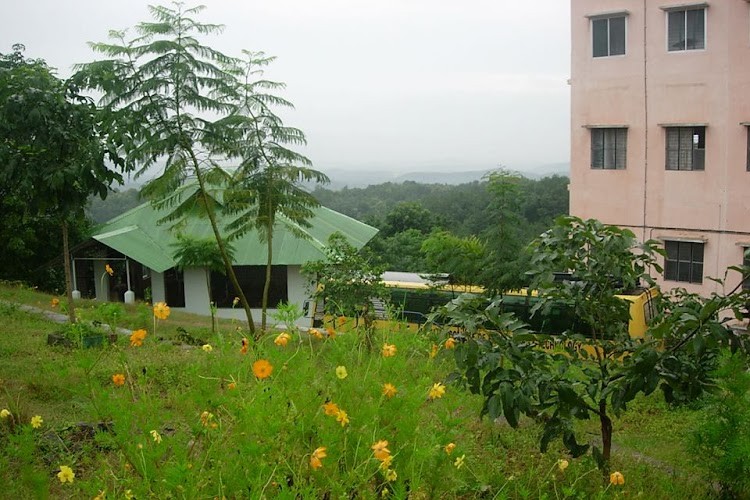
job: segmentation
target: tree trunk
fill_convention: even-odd
[[[205,204],[206,213],[209,219],[218,247],[228,275],[242,304],[246,314],[249,332],[255,336],[255,327],[250,308],[245,295],[240,286],[233,268],[232,263],[229,259],[224,242],[221,236],[213,209]],[[205,182],[201,173],[198,162],[192,149],[188,149],[190,153],[201,192],[205,194]]]
[[[600,401],[599,406],[599,412],[601,428],[602,446],[602,455],[604,467],[602,472],[608,475],[611,452],[612,432],[613,428],[611,419],[607,416],[606,409],[606,401]]]
[[[267,260],[265,281],[264,286],[262,300],[262,318],[261,327],[265,332],[266,326],[268,299],[271,279],[272,263],[272,230],[267,233],[267,251],[268,255]]]
[[[72,293],[72,274],[70,256],[68,226],[67,220],[63,220],[62,223],[63,249],[64,268],[65,276],[68,316],[70,324],[76,323],[74,304]]]

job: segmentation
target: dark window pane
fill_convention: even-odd
[[[679,248],[678,260],[683,261],[691,261],[691,244],[684,242],[678,242]]]
[[[685,11],[673,11],[668,13],[668,50],[671,51],[685,50]]]
[[[236,276],[250,306],[256,308],[261,307],[263,287],[265,283],[265,266],[234,266]],[[227,277],[221,273],[211,272],[211,297],[218,307],[231,307],[236,294],[233,286]],[[287,280],[287,266],[272,266],[270,287],[269,292],[268,307],[275,308],[279,302],[288,301]]]
[[[687,282],[691,282],[690,275],[690,264],[682,262],[680,262],[678,266],[678,272],[677,281]]]
[[[665,241],[665,248],[667,255],[667,259],[672,260],[676,260],[678,255],[679,243],[675,241]]]
[[[596,57],[609,56],[608,43],[608,19],[601,19],[592,21],[593,33],[593,56]]]
[[[610,44],[609,51],[609,55],[623,55],[626,51],[625,17],[609,18],[609,40]]]
[[[704,245],[701,243],[692,243],[692,261],[697,262],[703,263],[704,259]]]
[[[675,261],[671,260],[666,260],[665,265],[664,277],[668,280],[677,281],[677,265]]]
[[[702,263],[693,263],[692,266],[692,271],[691,282],[696,283],[702,283],[703,265]]]
[[[746,168],[749,172],[750,170],[750,126],[746,126],[747,132],[747,164]]]
[[[705,46],[704,18],[705,12],[703,9],[686,10],[686,49],[690,50],[699,49],[703,49]]]

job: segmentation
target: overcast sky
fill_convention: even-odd
[[[224,33],[203,40],[230,55],[239,55],[242,48],[278,57],[265,76],[288,84],[283,96],[295,103],[296,111],[284,114],[287,124],[303,129],[310,144],[304,151],[319,169],[379,169],[396,171],[486,169],[502,165],[515,169],[569,161],[569,2],[560,0],[513,1],[503,0],[205,0],[201,21],[226,25]],[[150,20],[147,5],[155,2],[136,0],[19,0],[4,2],[0,23],[0,52],[10,52],[12,43],[24,43],[27,57],[44,59],[64,77],[69,75],[73,64],[95,59],[86,42],[106,42],[108,30],[131,28],[140,21]]]

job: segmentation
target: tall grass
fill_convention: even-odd
[[[101,349],[68,350],[46,346],[46,335],[57,327],[42,318],[6,305],[2,310],[4,333],[0,337],[0,407],[11,414],[0,422],[0,481],[8,498],[51,497],[91,498],[104,492],[107,498],[185,497],[312,498],[578,498],[628,496],[654,498],[702,496],[707,490],[699,475],[681,460],[664,469],[641,459],[650,449],[634,454],[616,452],[615,465],[626,476],[625,486],[604,485],[590,459],[572,460],[559,447],[540,455],[537,445],[539,426],[529,419],[516,431],[501,423],[478,419],[482,400],[449,383],[442,398],[429,398],[431,386],[444,382],[453,368],[452,352],[444,347],[432,358],[432,344],[443,345],[443,337],[410,333],[398,326],[376,332],[376,345],[395,344],[394,357],[362,348],[356,330],[318,339],[294,334],[285,347],[274,343],[277,332],[268,334],[242,354],[242,335],[231,322],[220,324],[221,336],[212,336],[209,321],[175,313],[160,324],[157,336],[136,308],[128,309],[122,324],[149,330],[142,347],[132,347],[124,335],[117,344]],[[179,324],[212,348],[177,343],[173,324]],[[373,455],[372,445],[387,440],[392,460],[387,467]],[[253,373],[253,362],[266,359],[274,369],[268,378],[260,379]],[[325,403],[333,402],[348,415],[348,423],[325,412]],[[63,466],[71,467],[75,474],[73,482],[62,483],[57,475]],[[321,446],[327,448],[319,468],[314,467],[310,455]],[[382,393],[387,382],[398,391],[391,399]],[[37,430],[29,423],[36,414],[45,420]],[[114,384],[115,374],[125,375],[124,385]],[[562,458],[571,462],[565,471],[557,465]],[[347,377],[339,378],[335,369],[346,367]],[[659,447],[658,436],[651,436],[651,446]],[[50,300],[32,293],[32,301]],[[449,443],[456,444],[450,454],[445,451]],[[0,297],[11,293],[0,288]]]

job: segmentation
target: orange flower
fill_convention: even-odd
[[[233,390],[236,389],[236,382],[230,382],[227,387],[228,387],[229,390]]]
[[[287,332],[283,332],[277,336],[274,341],[274,344],[278,346],[285,347],[288,343],[291,338],[291,337]]]
[[[448,444],[444,447],[444,449],[445,453],[449,455],[452,453],[456,446],[454,442],[453,444],[452,442]]]
[[[321,460],[327,456],[326,451],[326,447],[318,447],[312,452],[310,459],[310,464],[313,469],[317,469],[323,466]]]
[[[391,454],[390,450],[387,448],[388,444],[388,440],[380,440],[373,444],[370,448],[373,450],[373,454],[376,459],[382,461],[386,460]]]
[[[450,337],[445,341],[444,345],[446,349],[454,349],[455,347],[455,339],[454,339],[451,337]]]
[[[124,385],[126,378],[125,380],[125,375],[120,373],[119,373],[112,375],[112,381],[115,386],[120,386]]]
[[[324,339],[322,334],[318,329],[312,328],[309,330],[309,334],[320,340]]]
[[[200,416],[201,424],[205,427],[217,428],[218,424],[212,420],[214,420],[214,416],[211,412],[203,411]]]
[[[170,314],[170,308],[165,302],[159,302],[153,305],[153,313],[155,317],[162,320],[166,320]]]
[[[330,327],[327,327],[326,330],[328,337],[332,339],[336,337],[336,333],[334,329]]]
[[[383,357],[390,357],[395,356],[397,349],[395,345],[393,344],[384,343],[382,350],[382,353]]]
[[[625,481],[624,478],[623,474],[618,471],[616,471],[610,474],[610,484],[613,485],[623,485]]]
[[[131,347],[138,347],[142,346],[144,340],[147,335],[147,331],[143,329],[140,329],[133,331],[130,337],[130,343]]]
[[[265,359],[261,359],[254,362],[252,366],[252,370],[254,375],[259,379],[263,379],[268,378],[271,374],[273,370],[273,366]]]
[[[248,347],[249,343],[247,338],[243,338],[241,342],[241,349],[240,351],[242,355],[247,354],[248,350]]]
[[[58,306],[60,302],[58,298],[55,297],[51,299],[51,307],[55,308],[56,307]]]
[[[349,421],[348,414],[343,410],[339,410],[339,411],[336,416],[336,419],[341,425],[343,427],[349,423]]]
[[[336,404],[331,401],[327,401],[323,406],[325,414],[325,415],[330,416],[334,416],[338,414],[340,410],[337,404]]]
[[[397,392],[397,390],[395,386],[389,383],[385,383],[383,386],[382,393],[385,397],[389,398],[389,399],[395,396]]]
[[[345,316],[341,316],[337,318],[337,323],[339,327],[343,326],[346,322],[347,320]]]

